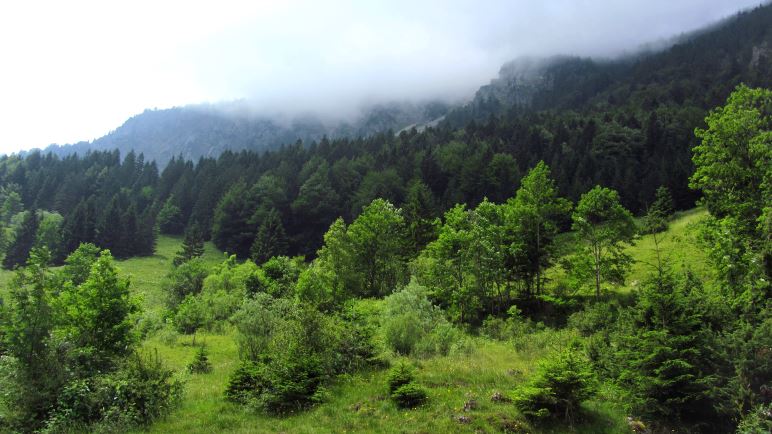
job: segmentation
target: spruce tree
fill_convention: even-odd
[[[138,223],[138,219],[135,205],[133,203],[122,216],[121,237],[120,244],[117,248],[116,257],[130,257],[138,254],[140,250],[141,239],[139,236]]]
[[[36,209],[26,213],[22,222],[16,232],[15,238],[8,248],[3,263],[3,267],[7,269],[11,269],[18,265],[22,265],[26,264],[29,254],[35,243],[39,224],[38,215]]]
[[[655,199],[648,212],[655,212],[660,214],[662,218],[668,219],[673,215],[675,211],[673,199],[669,189],[665,186],[660,186],[655,193]]]
[[[122,222],[120,208],[117,195],[112,198],[97,225],[97,238],[98,244],[101,248],[116,252],[120,250],[120,245],[123,237],[122,232]]]
[[[202,256],[204,252],[204,235],[199,224],[195,221],[185,232],[182,248],[176,255],[173,262],[174,266],[178,266],[185,262],[189,261],[190,259]]]
[[[265,262],[272,257],[286,254],[288,247],[287,237],[281,219],[281,217],[277,210],[272,208],[266,215],[260,225],[256,236],[250,250],[251,257],[256,263],[261,264]]]

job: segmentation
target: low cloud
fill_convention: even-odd
[[[147,108],[245,99],[254,111],[289,114],[315,112],[331,117],[352,115],[362,104],[384,101],[441,99],[453,101],[469,97],[477,87],[494,77],[503,63],[516,57],[567,54],[610,57],[696,29],[757,4],[759,0],[596,0],[556,0],[537,2],[527,0],[330,1],[247,2],[226,0],[219,2],[173,1],[139,1],[117,5],[106,2],[53,2],[47,7],[18,1],[0,7],[0,38],[5,46],[0,55],[4,67],[0,71],[0,115],[7,126],[0,131],[0,151],[94,138],[116,127],[129,116]]]

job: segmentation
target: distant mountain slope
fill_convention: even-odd
[[[317,141],[326,136],[331,138],[363,136],[390,130],[396,131],[408,126],[432,121],[444,115],[449,107],[440,102],[417,104],[404,102],[375,105],[365,110],[361,116],[353,121],[326,123],[313,116],[304,116],[288,119],[250,114],[247,107],[241,103],[214,105],[195,105],[157,110],[148,110],[129,119],[114,131],[92,142],[81,142],[70,145],[53,145],[43,150],[62,156],[77,152],[81,154],[89,150],[106,150],[119,149],[123,156],[131,150],[144,154],[146,160],[156,160],[162,168],[172,157],[181,155],[186,159],[196,160],[201,157],[215,157],[227,150],[249,150],[258,151],[271,149],[300,140],[304,142]]]
[[[612,60],[606,60],[561,56],[544,59],[524,58],[507,63],[500,69],[499,76],[478,90],[472,101],[451,111],[446,117],[446,126],[462,127],[472,120],[485,121],[491,116],[501,116],[513,110],[577,110],[586,109],[602,111],[612,107],[651,108],[662,104],[691,105],[705,109],[719,105],[736,85],[743,82],[751,86],[772,87],[772,5],[768,4],[750,11],[746,11],[713,26],[675,39],[672,46],[662,51],[644,53]]]
[[[464,128],[471,122],[487,122],[492,116],[513,119],[522,113],[546,111],[560,112],[581,111],[600,114],[621,110],[638,117],[662,107],[695,108],[693,119],[702,119],[702,112],[721,103],[734,87],[742,82],[751,86],[772,87],[772,5],[768,4],[739,14],[707,29],[674,39],[674,45],[662,51],[645,53],[612,60],[602,60],[564,56],[519,59],[503,65],[497,78],[479,89],[472,100],[463,106],[453,107],[443,103],[392,103],[369,107],[356,121],[326,123],[312,116],[284,119],[250,114],[236,103],[231,106],[196,105],[160,110],[148,110],[131,118],[111,133],[92,142],[50,146],[45,150],[61,155],[97,150],[120,149],[122,156],[132,149],[163,167],[174,155],[194,160],[203,156],[216,157],[226,150],[268,150],[300,140],[306,143],[323,138],[355,138],[381,132],[436,127],[454,129]],[[691,130],[696,126],[691,124],[683,126]]]

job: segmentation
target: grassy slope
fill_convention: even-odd
[[[471,352],[420,361],[418,378],[429,390],[429,404],[417,410],[400,411],[385,396],[385,371],[365,372],[339,379],[330,389],[330,400],[311,410],[282,418],[263,416],[224,401],[223,394],[228,377],[238,364],[238,351],[232,330],[217,334],[200,333],[196,340],[206,342],[214,369],[210,374],[188,375],[183,370],[193,358],[195,350],[188,336],[171,343],[157,335],[142,343],[144,348],[158,353],[186,382],[186,394],[182,403],[173,413],[152,425],[146,431],[162,433],[174,432],[197,433],[226,432],[247,433],[270,432],[497,432],[508,430],[518,433],[516,411],[511,404],[491,402],[490,397],[496,390],[506,394],[527,378],[536,361],[554,347],[560,347],[569,336],[564,332],[535,335],[517,350],[511,343],[493,342],[476,338]],[[164,298],[160,285],[181,242],[180,238],[160,237],[156,255],[119,261],[120,273],[128,276],[148,315],[161,315]],[[703,254],[694,243],[694,224],[707,214],[701,210],[692,210],[679,215],[662,238],[661,246],[677,268],[689,267],[704,277],[708,277]],[[623,411],[613,404],[613,393],[603,390],[598,399],[587,404],[594,419],[576,427],[576,432],[599,433],[628,432]],[[628,251],[639,261],[633,268],[625,291],[633,288],[650,270],[655,257],[652,236],[644,236]],[[218,263],[224,256],[208,243],[205,258],[210,263]],[[464,413],[463,404],[473,398],[479,407]],[[12,272],[1,271],[0,283],[4,289]],[[540,432],[565,432],[565,426],[558,426]],[[468,423],[459,423],[457,419],[461,414],[470,418]]]
[[[713,278],[704,250],[699,247],[697,239],[699,222],[708,216],[706,209],[698,208],[678,213],[670,224],[668,230],[657,236],[660,248],[662,260],[667,262],[677,271],[690,270],[705,281]],[[637,240],[635,244],[626,251],[636,260],[626,281],[626,289],[632,289],[654,271],[657,260],[654,239],[650,234]]]

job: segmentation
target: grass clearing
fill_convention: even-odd
[[[192,336],[176,336],[165,329],[142,342],[143,350],[156,352],[185,382],[185,396],[179,406],[171,414],[136,432],[165,433],[210,433],[214,432],[255,433],[289,432],[298,433],[341,433],[345,432],[420,433],[448,432],[475,433],[502,432],[565,432],[565,425],[535,428],[525,423],[511,403],[491,401],[492,394],[499,392],[506,396],[527,379],[539,360],[552,350],[563,347],[574,335],[569,331],[545,331],[528,335],[516,342],[500,342],[472,337],[472,350],[466,353],[413,361],[417,368],[417,381],[429,390],[428,404],[413,410],[400,410],[388,399],[386,385],[387,370],[370,370],[340,377],[329,388],[329,400],[309,410],[282,417],[264,415],[224,400],[224,391],[230,376],[240,363],[234,330],[226,329],[219,333],[201,332],[196,335],[196,344],[206,344],[213,371],[206,374],[190,374],[185,370],[197,351]],[[133,291],[141,301],[146,315],[161,317],[165,303],[162,282],[181,243],[181,237],[160,236],[154,256],[117,261],[121,275],[130,277]],[[660,249],[677,270],[688,268],[704,278],[710,277],[704,253],[696,244],[696,224],[708,214],[705,210],[697,209],[678,214],[661,238]],[[624,412],[610,387],[602,386],[599,397],[584,404],[589,418],[574,426],[574,433],[613,433],[628,432]],[[627,250],[636,260],[626,286],[619,292],[629,292],[649,273],[656,257],[652,235],[645,235]],[[203,260],[210,264],[221,263],[224,255],[208,242]],[[0,274],[0,284],[5,291],[14,273],[3,270]]]

